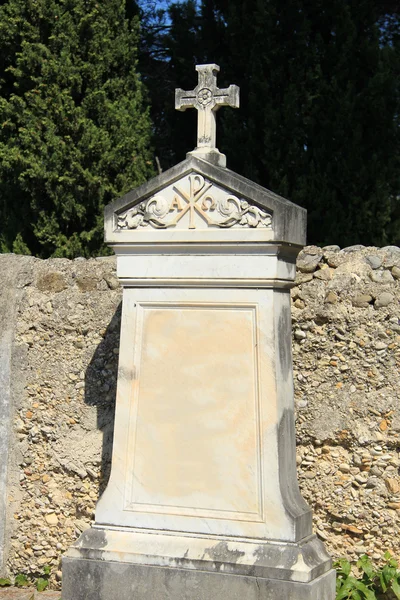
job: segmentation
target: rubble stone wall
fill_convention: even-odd
[[[400,479],[399,475],[400,427],[400,248],[330,247],[323,249],[309,246],[299,254],[296,285],[292,291],[293,343],[299,480],[302,493],[314,510],[314,528],[334,557],[345,556],[352,560],[365,551],[377,559],[388,549],[400,558]],[[4,255],[0,257],[0,273],[12,272],[16,287],[13,303],[15,317],[11,357],[10,393],[12,410],[11,442],[8,469],[5,563],[1,575],[23,573],[38,575],[50,564],[54,586],[60,585],[60,556],[92,521],[96,501],[108,478],[111,452],[119,338],[121,292],[115,272],[115,257],[84,260],[49,259]],[[12,318],[9,301],[0,303],[0,324]]]
[[[341,250],[336,246],[324,248],[307,247],[298,256],[296,286],[292,291],[293,343],[298,452],[297,457],[300,486],[304,497],[313,508],[315,529],[334,557],[345,556],[353,560],[365,551],[377,561],[387,549],[400,559],[400,480],[399,476],[400,418],[400,249],[396,247],[376,248],[351,247]]]

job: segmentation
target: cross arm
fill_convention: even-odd
[[[188,108],[195,108],[196,94],[194,90],[189,92],[184,90],[178,87],[175,91],[175,109],[180,111],[184,111]]]
[[[217,89],[214,94],[215,103],[216,105],[229,106],[233,108],[239,108],[240,104],[240,88],[236,85],[233,84],[228,87],[230,88],[221,89]]]

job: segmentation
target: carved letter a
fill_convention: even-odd
[[[175,195],[172,202],[169,210],[170,212],[174,210],[176,207],[176,209],[178,212],[182,211],[182,207],[180,203],[179,197],[176,195]]]

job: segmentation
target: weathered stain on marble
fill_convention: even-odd
[[[287,341],[290,337],[291,333],[291,314],[289,301],[281,306],[276,334],[278,338],[278,348],[281,372],[283,381],[287,381],[288,377],[292,375],[292,359],[291,348]]]
[[[74,545],[81,546],[85,546],[90,537],[91,547],[95,549],[101,550],[107,546],[107,538],[106,534],[104,530],[94,528],[93,530],[89,530],[84,531],[78,540]]]
[[[323,574],[330,566],[331,562],[321,542],[314,536],[309,537],[307,541],[299,545],[290,543],[243,539],[227,539],[173,535],[159,531],[148,534],[139,530],[109,530],[103,529],[107,543],[103,550],[97,551],[89,541],[94,530],[89,530],[83,544],[73,546],[69,552],[69,556],[81,557],[88,560],[109,561],[116,561],[127,564],[134,560],[141,564],[172,568],[181,568],[185,570],[203,570],[211,572],[221,572],[266,577],[279,578],[283,575],[295,581],[307,582]]]
[[[217,563],[237,563],[241,557],[244,557],[246,553],[242,550],[240,550],[231,543],[222,541],[211,547],[206,549],[205,554],[207,556]]]

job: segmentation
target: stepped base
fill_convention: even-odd
[[[176,535],[138,531],[122,531],[95,527],[86,531],[69,550],[63,560],[63,600],[269,600],[335,600],[335,572],[321,542],[314,535],[300,543],[269,542],[264,540],[237,540]]]

